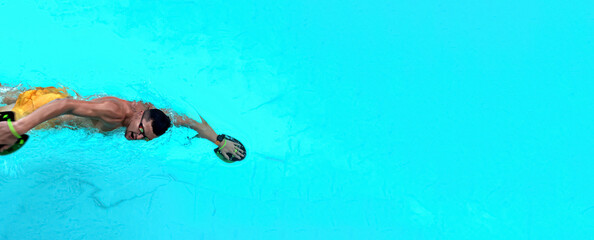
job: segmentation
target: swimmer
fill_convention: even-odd
[[[175,126],[187,127],[199,132],[195,137],[207,139],[217,145],[215,152],[223,161],[230,162],[243,160],[246,154],[244,146],[238,141],[224,134],[217,135],[210,125],[200,116],[199,122],[184,115],[180,115],[166,109],[160,110],[155,108],[152,104],[139,101],[128,101],[114,97],[106,96],[90,100],[86,100],[76,99],[68,94],[65,88],[37,88],[22,92],[17,89],[0,85],[0,102],[7,105],[0,108],[0,112],[13,112],[15,121],[0,121],[0,153],[12,147],[21,138],[17,137],[33,129],[43,129],[60,127],[79,128],[94,128],[102,132],[108,132],[124,127],[125,131],[124,137],[128,140],[144,140],[149,141],[163,135],[172,124],[171,117]]]

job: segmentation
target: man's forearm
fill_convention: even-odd
[[[171,116],[173,116],[173,122],[175,126],[187,127],[192,129],[198,132],[198,133],[195,137],[203,138],[208,140],[218,145],[217,140],[216,142],[217,135],[213,128],[200,116],[200,122],[197,121],[187,116],[174,113],[170,110],[165,110],[166,112],[171,113]]]
[[[201,117],[200,116],[201,122],[198,122],[194,120],[191,120],[187,121],[185,125],[190,128],[198,132],[199,133],[195,136],[198,137],[207,139],[210,141],[216,144],[218,143],[216,141],[217,135],[213,128]]]
[[[21,119],[17,120],[14,124],[16,129],[18,133],[23,134],[27,132],[35,127],[40,124],[46,121],[64,114],[69,112],[68,104],[68,99],[57,99],[46,104],[40,107],[32,113]]]

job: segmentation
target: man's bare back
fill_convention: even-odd
[[[122,124],[104,121],[100,118],[89,118],[72,115],[62,115],[55,118],[48,120],[37,126],[33,129],[67,128],[74,129],[95,129],[101,132],[108,132],[116,129],[122,127]],[[123,106],[123,109],[129,109],[133,111],[144,111],[155,107],[153,104],[139,101],[128,101],[114,97],[108,97],[102,97],[90,100],[88,102],[100,103],[108,101],[116,103],[118,105]],[[9,111],[14,107],[15,103],[14,102],[9,105],[0,108],[0,111]],[[14,101],[16,101],[15,97]]]
[[[47,126],[50,128],[65,124],[71,126],[75,128],[95,128],[101,132],[105,132],[112,131],[123,126],[120,122],[120,124],[116,123],[103,121],[101,118],[97,119],[91,118],[87,118],[71,115],[64,115],[59,117],[57,122]],[[135,112],[140,111],[145,111],[154,108],[153,104],[149,103],[140,102],[132,101],[128,101],[114,97],[103,97],[95,99],[89,101],[99,103],[109,101],[113,102],[124,107],[123,110],[130,110]]]

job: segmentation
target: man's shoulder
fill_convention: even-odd
[[[121,99],[120,98],[107,96],[108,97],[95,98],[97,99],[90,100],[90,102],[101,103],[108,103],[105,105],[109,105],[113,107],[125,108],[130,106],[133,102]]]
[[[117,119],[125,117],[130,108],[129,106],[129,102],[118,98],[112,97],[104,97],[86,101],[84,100],[71,100],[70,105],[72,109],[72,113],[78,116],[90,117],[99,118],[113,118]]]

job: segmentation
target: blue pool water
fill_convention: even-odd
[[[194,117],[202,115],[218,133],[227,133],[243,141],[249,152],[244,162],[227,164],[215,158],[210,141],[188,138],[196,132],[178,127],[152,142],[125,141],[122,130],[106,135],[89,131],[51,130],[30,132],[31,140],[17,153],[0,158],[0,239],[587,239],[594,233],[593,160],[594,24],[593,1],[493,1],[281,1],[233,2],[193,1],[36,1],[0,1],[0,83],[12,86],[68,86],[83,95],[105,94],[131,100],[141,100]]]

